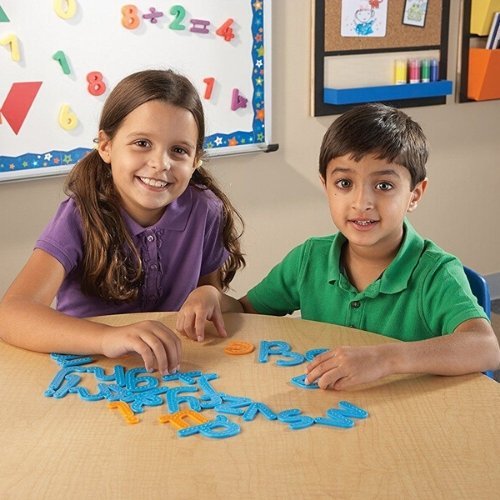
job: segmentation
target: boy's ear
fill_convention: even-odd
[[[104,131],[100,130],[98,136],[98,141],[97,150],[101,158],[104,162],[109,164],[111,160],[110,156],[111,140]]]
[[[418,204],[422,197],[427,187],[428,181],[426,177],[425,179],[418,183],[415,187],[412,192],[412,196],[408,207],[408,212],[411,212],[416,209]]]
[[[321,174],[320,172],[318,175],[322,185],[326,192],[326,181],[325,179]]]

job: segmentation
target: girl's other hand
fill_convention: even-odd
[[[192,291],[178,313],[177,317],[176,328],[179,333],[193,340],[204,341],[206,319],[211,321],[222,338],[227,336],[221,310],[221,300],[222,294],[216,287],[209,285],[205,285],[199,287]]]
[[[151,372],[156,368],[163,375],[179,370],[181,355],[181,342],[174,332],[158,321],[144,321],[121,327],[111,327],[102,338],[102,354],[110,358],[116,358],[134,351],[142,357],[146,369]]]

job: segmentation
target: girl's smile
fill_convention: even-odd
[[[194,117],[189,111],[158,100],[153,100],[145,103],[135,109],[125,118],[113,138],[109,138],[101,131],[99,137],[99,153],[105,162],[111,164],[111,170],[115,187],[121,199],[122,205],[131,217],[144,227],[150,226],[159,220],[167,206],[180,196],[187,187],[195,168],[196,152],[196,144],[198,132]]]

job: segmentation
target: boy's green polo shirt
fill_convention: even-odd
[[[342,246],[347,239],[340,233],[325,237],[311,238],[291,251],[280,264],[274,267],[263,281],[248,292],[248,299],[256,311],[262,314],[284,315],[300,309],[303,319],[326,322],[373,332],[405,341],[421,340],[453,332],[462,322],[474,318],[488,318],[471,291],[461,263],[457,258],[445,252],[432,242],[419,236],[409,222],[405,220],[403,242],[396,257],[379,279],[372,283],[361,293],[356,290],[341,271],[340,260]]]

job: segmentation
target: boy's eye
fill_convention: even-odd
[[[377,184],[377,189],[384,191],[388,191],[392,189],[393,189],[393,185],[387,182],[381,182]]]
[[[336,180],[335,185],[338,187],[342,189],[345,189],[351,187],[352,184],[350,180],[345,179],[341,179],[337,181]]]

